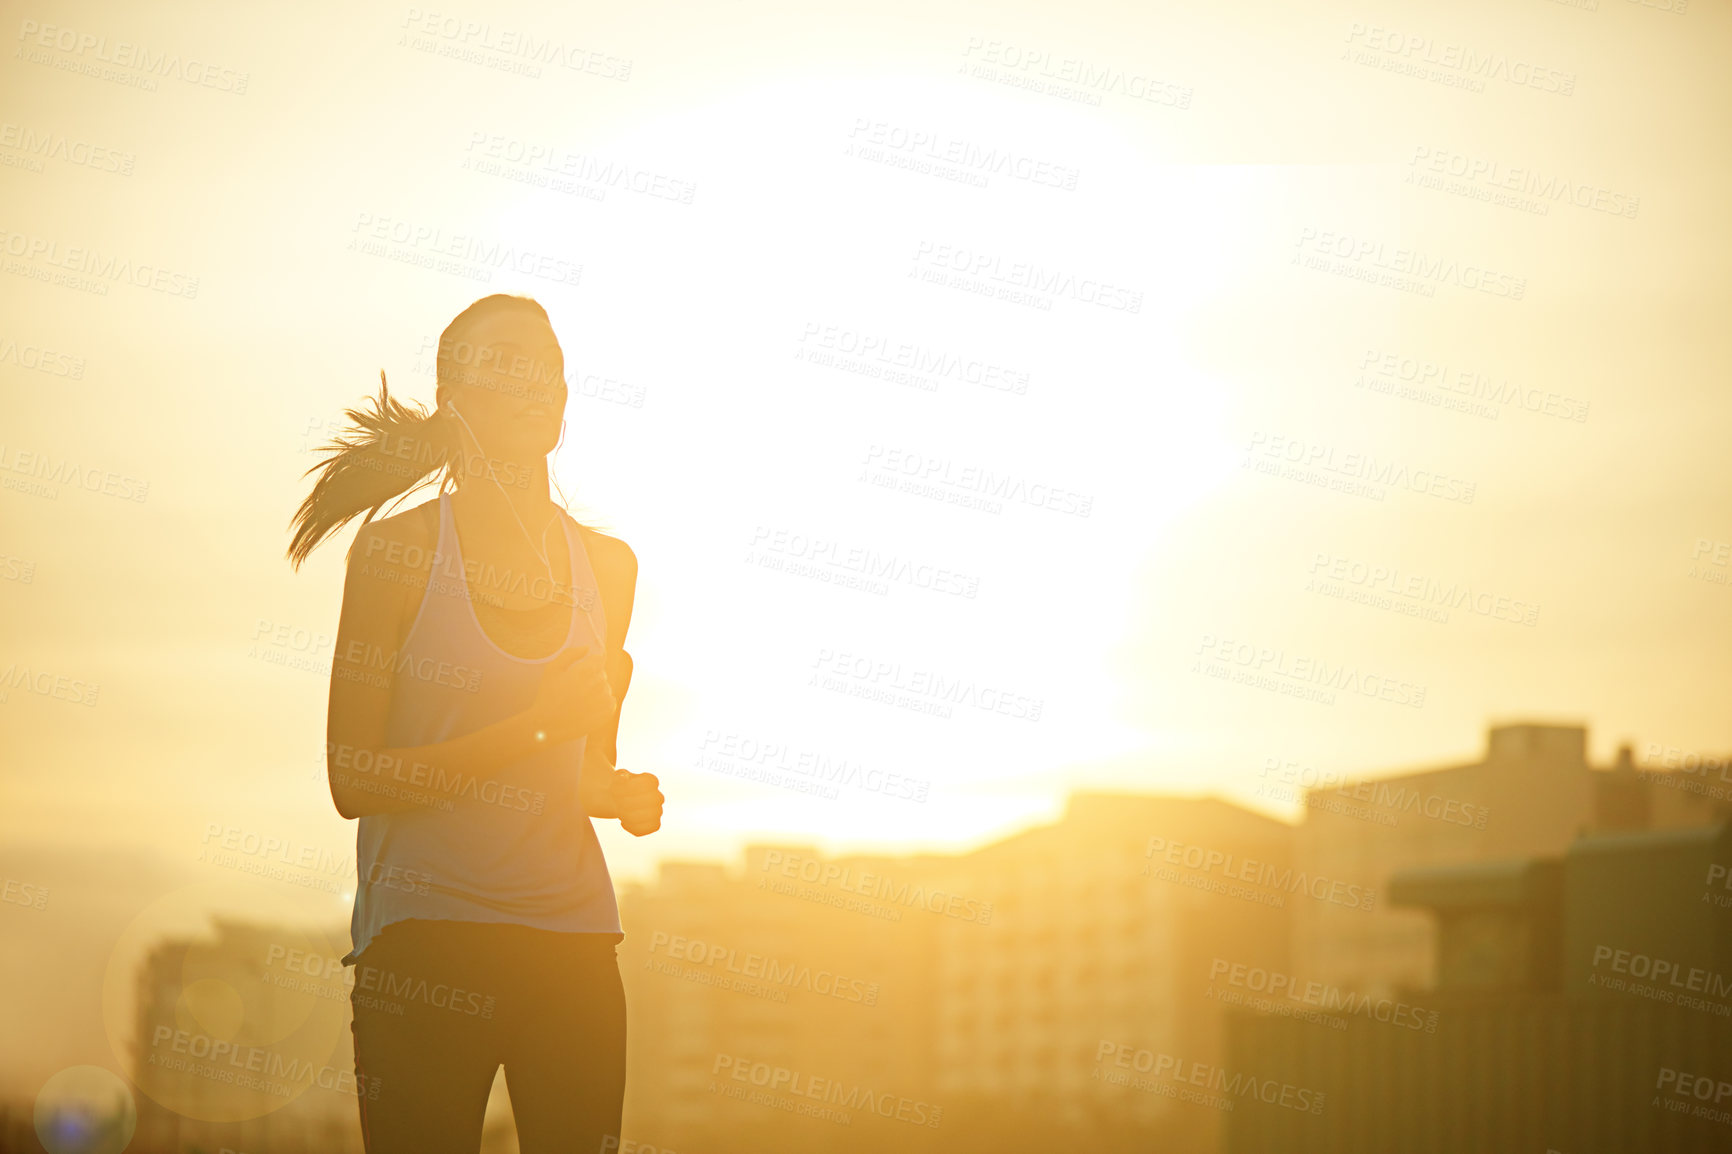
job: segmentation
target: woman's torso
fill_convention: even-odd
[[[549,748],[498,773],[499,780],[484,784],[462,775],[445,775],[442,790],[412,810],[360,817],[357,844],[358,879],[352,924],[353,958],[388,924],[410,918],[475,922],[504,922],[566,932],[620,932],[613,887],[593,827],[579,805],[577,787],[587,741],[581,739]],[[570,579],[543,608],[513,609],[547,599],[546,574],[511,575],[464,559],[448,494],[438,500],[438,531],[424,595],[397,652],[388,656],[394,675],[385,746],[406,749],[452,739],[518,713],[532,702],[548,659],[572,645],[603,647],[607,627],[594,572],[574,522],[559,515]],[[470,584],[500,593],[478,606],[471,602]],[[429,782],[406,771],[395,787],[412,791]]]

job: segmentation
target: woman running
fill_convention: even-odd
[[[493,295],[474,302],[451,322],[439,340],[435,412],[404,406],[382,387],[371,411],[348,410],[356,430],[329,446],[315,485],[295,516],[289,558],[297,567],[322,540],[365,513],[348,560],[329,699],[327,761],[332,796],[339,814],[359,819],[351,994],[362,1129],[369,1154],[473,1154],[480,1146],[484,1111],[496,1072],[503,1064],[522,1152],[598,1150],[618,1141],[624,1088],[625,1007],[615,950],[622,937],[612,884],[591,820],[615,819],[637,837],[659,829],[664,800],[655,777],[614,768],[619,710],[633,666],[623,647],[635,593],[636,557],[625,543],[578,524],[550,498],[547,457],[562,440],[567,393],[562,352],[543,307],[527,297]],[[438,498],[376,520],[383,506],[426,482],[438,482]]]

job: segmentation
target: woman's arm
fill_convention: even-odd
[[[591,818],[618,819],[626,830],[639,837],[659,829],[663,799],[654,775],[632,773],[617,769],[617,736],[623,702],[635,664],[623,647],[633,611],[638,564],[635,554],[623,541],[584,529],[585,540],[601,595],[607,630],[605,668],[617,704],[610,718],[587,744],[578,798]]]
[[[412,747],[388,747],[385,740],[398,652],[419,607],[431,569],[432,536],[427,506],[363,527],[350,554],[333,660],[327,732],[327,767],[333,801],[344,818],[441,807],[462,800],[478,799],[518,810],[533,810],[537,781],[501,777],[501,772],[538,750],[597,731],[617,716],[617,704],[606,682],[602,653],[565,655],[549,664],[533,706],[501,721],[448,741]],[[426,558],[420,568],[383,563],[387,555]]]
[[[588,816],[616,820],[620,815],[612,795],[612,783],[617,772],[617,734],[625,694],[629,686],[633,666],[631,656],[622,650],[607,655],[608,682],[614,691],[618,704],[609,722],[595,734],[586,748],[579,784],[579,798]]]

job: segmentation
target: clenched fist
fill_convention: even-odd
[[[659,780],[652,774],[631,772],[615,768],[609,783],[617,814],[622,826],[627,832],[640,837],[657,831],[660,827],[665,799],[659,788]]]
[[[617,818],[625,830],[635,836],[644,836],[659,830],[665,798],[659,789],[659,781],[653,774],[632,772],[620,769],[603,766],[594,771],[585,768],[580,787],[580,804],[591,818]]]

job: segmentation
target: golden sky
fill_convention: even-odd
[[[641,561],[620,764],[662,776],[668,819],[648,840],[602,831],[616,878],[644,877],[662,857],[729,857],[754,838],[850,849],[964,848],[1048,817],[1079,787],[1250,796],[1268,759],[1371,774],[1474,757],[1489,722],[1526,719],[1588,723],[1592,748],[1727,750],[1732,529],[1724,464],[1728,401],[1728,10],[1633,3],[989,5],[891,3],[827,9],[747,0],[727,5],[44,5],[13,8],[1,76],[0,613],[13,685],[0,709],[0,823],[15,855],[138,852],[193,870],[214,826],[342,854],[354,847],[322,780],[326,678],[348,533],[296,575],[281,556],[313,449],[386,370],[397,391],[431,404],[430,340],[468,302],[491,291],[529,292],[549,309],[574,377],[558,476],[577,509],[629,541]],[[739,776],[806,757],[853,769],[867,782],[826,798]],[[839,585],[850,564],[880,568],[882,585]]]

